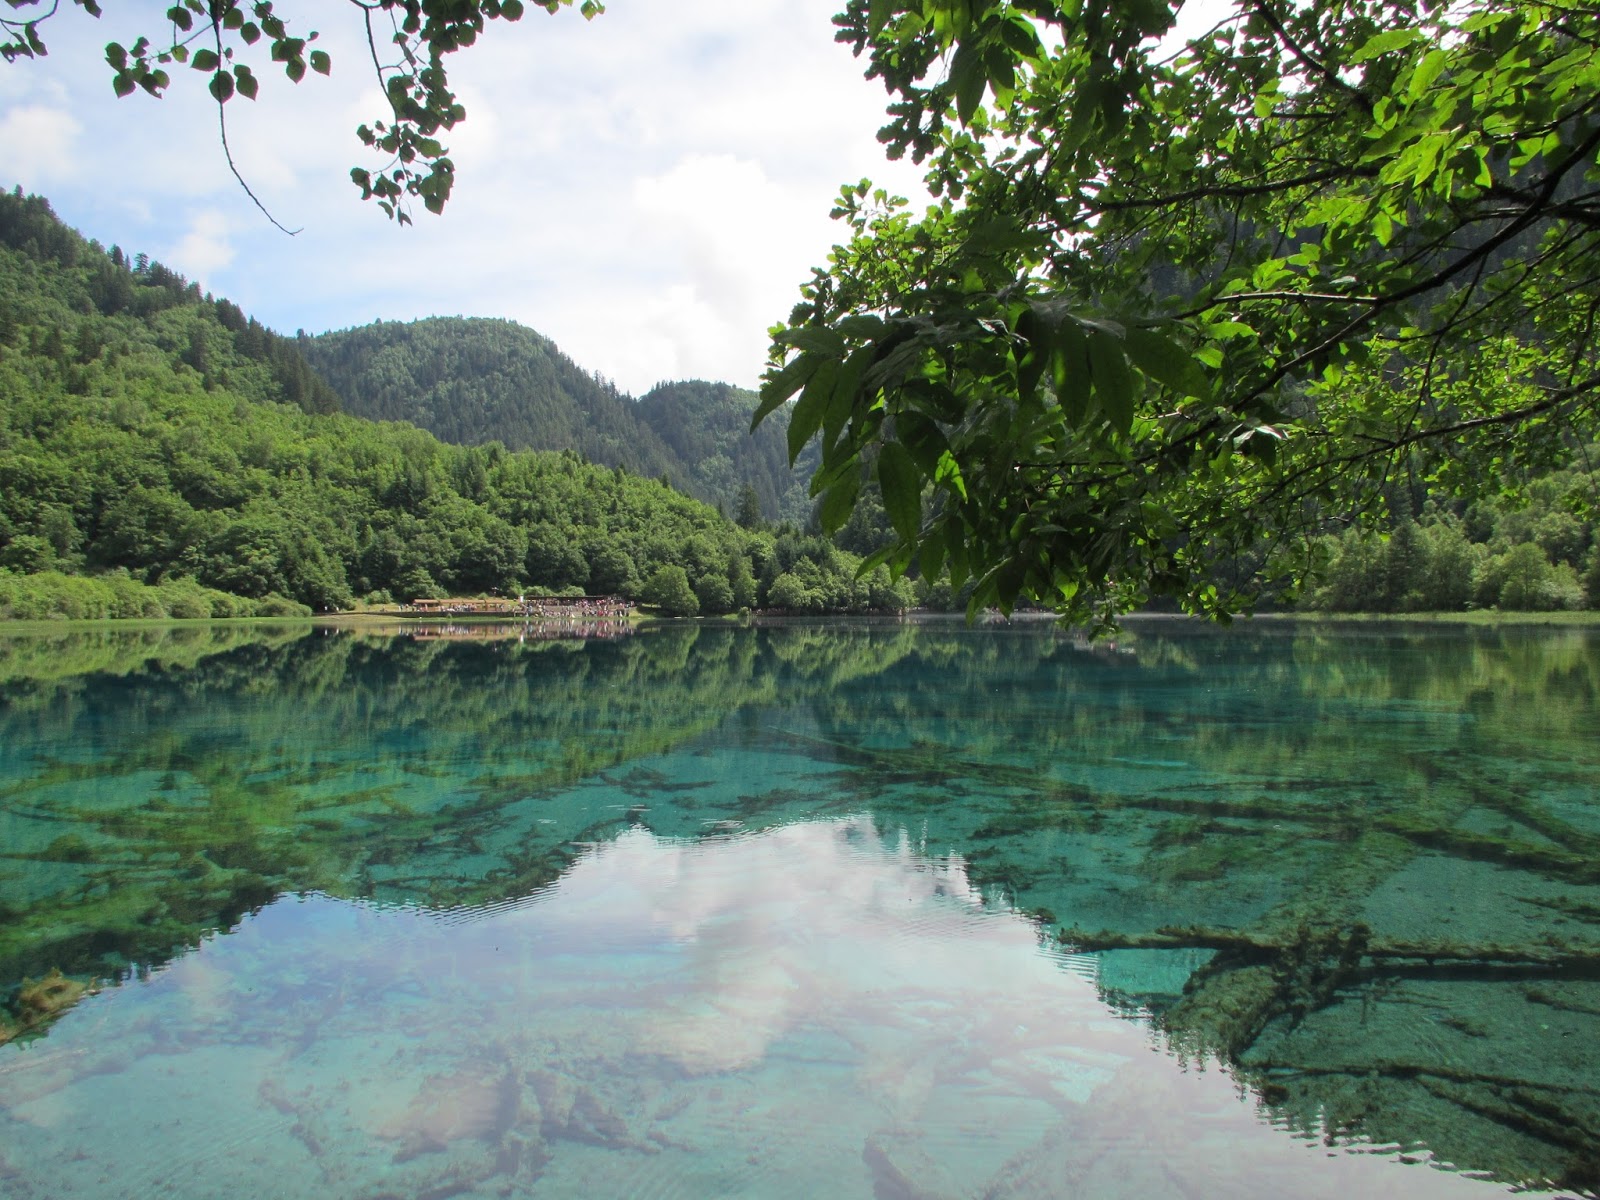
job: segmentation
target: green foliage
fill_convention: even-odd
[[[714,573],[708,573],[694,582],[693,592],[698,604],[698,611],[706,615],[721,615],[731,612],[736,606],[732,587],[726,576]]]
[[[772,607],[795,612],[807,612],[820,610],[820,603],[815,601],[814,594],[798,576],[789,572],[783,572],[775,579],[768,593],[768,603]]]
[[[821,462],[813,482],[825,531],[842,526],[869,476],[880,482],[897,538],[885,564],[974,585],[974,606],[1038,600],[1083,619],[1165,596],[1191,611],[1223,616],[1273,584],[1294,591],[1316,577],[1321,530],[1356,513],[1381,520],[1383,482],[1421,455],[1439,498],[1494,495],[1504,478],[1557,464],[1600,427],[1600,347],[1591,313],[1600,301],[1600,222],[1594,199],[1600,151],[1600,13],[1508,0],[1463,5],[1237,2],[1177,55],[1161,44],[1177,5],[851,0],[838,23],[893,98],[883,140],[926,164],[935,204],[920,217],[866,181],[843,192],[837,209],[856,235],[815,277],[776,340],[759,412],[791,407],[790,452],[821,435]]]
[[[1520,483],[1508,478],[1504,495],[1476,502],[1462,515],[1428,504],[1420,521],[1400,520],[1384,538],[1356,526],[1322,544],[1324,583],[1307,598],[1308,606],[1334,611],[1460,611],[1473,606],[1525,612],[1597,607],[1600,597],[1589,584],[1597,551],[1593,498],[1600,493],[1600,474],[1573,467]],[[1594,462],[1592,448],[1582,459]]]
[[[735,517],[736,522],[742,528],[749,530],[759,529],[763,523],[762,509],[759,495],[752,485],[746,484],[741,490]]]
[[[576,450],[588,460],[650,476],[678,471],[682,464],[639,419],[636,405],[608,382],[581,369],[546,338],[512,321],[456,318],[432,318],[406,323],[383,321],[302,340],[301,351],[342,398],[344,411],[377,420],[408,421],[448,442],[471,446],[499,442],[507,449]]]
[[[785,422],[779,420],[751,431],[751,418],[758,402],[756,394],[727,384],[693,380],[658,384],[637,401],[638,418],[678,460],[674,475],[685,480],[690,492],[708,500],[725,502],[742,528],[757,529],[764,518],[802,522],[810,503],[806,488],[809,474],[804,463],[792,469],[787,458]]]
[[[120,571],[92,577],[68,575],[54,570],[23,575],[0,569],[0,620],[206,619],[250,617],[311,616],[310,607],[272,595],[256,602],[199,585],[193,579],[174,578],[152,587]]]
[[[1521,611],[1546,611],[1581,608],[1585,600],[1582,584],[1570,564],[1551,564],[1536,543],[1521,543],[1486,561],[1478,576],[1478,597],[1480,601],[1506,610]]]
[[[637,401],[575,364],[546,338],[512,321],[432,317],[411,323],[383,322],[300,340],[299,349],[341,397],[344,411],[374,419],[410,421],[445,441],[465,445],[501,444],[508,449],[576,450],[590,461],[681,482],[690,495],[743,512],[745,489],[753,492],[757,511],[802,520],[807,506],[804,472],[788,467],[781,423],[749,434],[756,396],[728,385],[692,381],[659,385]]]
[[[653,605],[667,616],[694,616],[700,611],[700,603],[689,582],[685,569],[681,565],[671,564],[658,568],[644,586],[642,598],[646,603]]]
[[[0,311],[12,314],[0,356],[0,564],[11,573],[4,609],[15,616],[201,615],[201,609],[292,612],[348,606],[356,596],[385,593],[396,599],[525,590],[640,593],[640,582],[671,566],[701,586],[716,611],[761,602],[758,566],[772,558],[773,534],[742,530],[710,507],[638,474],[591,465],[579,453],[508,452],[502,445],[450,446],[411,426],[360,420],[313,401],[327,389],[319,382],[296,394],[294,378],[317,379],[291,340],[275,338],[226,301],[215,301],[146,259],[127,269],[59,224],[41,199],[0,195]],[[107,270],[128,276],[114,313],[103,311],[93,297]],[[855,561],[819,552],[834,590],[848,590]]]

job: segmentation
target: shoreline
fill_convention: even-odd
[[[530,618],[519,614],[482,613],[439,615],[373,610],[356,610],[300,616],[191,618],[0,619],[0,633],[157,628],[225,628],[249,626],[285,627],[304,626],[360,629],[379,624],[413,626],[472,624],[492,627],[529,624]],[[1401,625],[1538,626],[1574,628],[1600,627],[1600,609],[1545,611],[1478,610],[1461,612],[1347,613],[1285,611],[1235,616],[1230,624],[1243,627],[1253,622],[1291,625],[1386,624]],[[867,621],[952,622],[966,624],[964,613],[914,609],[901,614],[879,613],[791,614],[753,610],[746,619],[754,621]],[[662,617],[634,607],[625,615],[608,619],[634,625],[668,622],[739,623],[738,614],[698,617]],[[1167,622],[1204,623],[1223,631],[1230,626],[1186,613],[1140,611],[1122,615],[1120,623]],[[974,622],[973,627],[1054,621],[1054,614],[1042,611],[1018,611],[1008,618]],[[584,617],[551,616],[544,621],[582,623]]]

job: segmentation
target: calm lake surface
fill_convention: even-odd
[[[1092,648],[1049,626],[882,625],[664,628],[614,640],[425,640],[320,628],[173,628],[0,638],[0,1196],[22,1197],[725,1197],[956,1198],[1595,1196],[1600,1188],[1600,632],[1580,630],[1254,626],[1228,631],[1151,620]]]

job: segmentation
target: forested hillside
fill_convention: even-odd
[[[509,344],[545,347],[553,379],[584,380],[616,422],[632,421],[660,461],[696,461],[705,492],[743,496],[724,514],[663,484],[657,475],[585,462],[580,452],[511,452],[502,445],[452,446],[415,427],[352,417],[299,351],[308,339],[283,338],[154,261],[88,242],[58,222],[43,199],[0,192],[0,616],[233,615],[343,606],[357,599],[524,590],[619,592],[682,613],[768,606],[811,612],[903,607],[914,599],[908,582],[891,585],[882,567],[858,584],[855,567],[892,537],[882,503],[871,487],[836,541],[770,528],[774,515],[803,523],[810,502],[787,474],[786,449],[771,432],[748,438],[749,392],[703,381],[662,385],[637,402],[606,390],[529,331],[503,321],[373,326],[373,337],[395,338],[373,373],[421,370],[411,333],[458,327],[455,362],[490,361]],[[1600,606],[1600,544],[1593,515],[1600,490],[1594,452],[1533,481],[1507,479],[1503,496],[1460,508],[1432,502],[1424,486],[1393,480],[1386,502],[1397,520],[1327,538],[1323,585],[1302,602],[1332,611],[1550,609]],[[926,597],[934,607],[962,606],[968,591],[937,584]],[[442,374],[434,391],[455,395]]]
[[[341,397],[345,411],[371,419],[410,422],[447,442],[469,446],[498,440],[510,449],[574,449],[592,462],[649,475],[669,474],[680,463],[652,431],[642,428],[632,401],[608,382],[584,370],[537,332],[507,320],[436,317],[405,323],[384,321],[300,340],[301,352]]]
[[[817,446],[810,446],[792,470],[787,457],[787,420],[768,421],[751,433],[750,424],[759,399],[755,393],[726,384],[695,380],[659,384],[637,401],[639,417],[678,459],[697,493],[728,504],[736,513],[735,501],[751,488],[765,520],[806,524],[812,505],[807,486],[817,460]]]
[[[680,612],[721,612],[770,602],[809,608],[900,607],[911,600],[907,585],[891,586],[883,569],[856,583],[857,558],[818,538],[747,528],[653,478],[587,463],[577,452],[509,452],[501,445],[451,446],[409,425],[373,422],[343,413],[295,347],[162,266],[93,245],[59,223],[41,198],[0,195],[0,616],[159,616],[173,609],[151,587],[187,597],[182,616],[247,612],[228,597],[336,608],[357,599],[539,589],[623,593]]]
[[[573,362],[545,337],[512,321],[438,317],[409,322],[380,322],[300,340],[301,352],[340,396],[345,412],[376,419],[409,421],[450,443],[475,446],[497,440],[510,449],[576,450],[589,461],[667,479],[679,489],[732,512],[747,485],[754,489],[765,518],[803,521],[809,508],[805,476],[788,468],[783,421],[764,425],[753,438],[749,426],[757,401],[753,392],[702,381],[662,384],[638,401]]]
[[[1358,527],[1324,540],[1329,559],[1321,585],[1306,598],[1306,607],[1348,612],[1460,611],[1477,607],[1529,612],[1600,607],[1600,543],[1596,504],[1600,501],[1600,472],[1582,464],[1600,461],[1598,446],[1572,466],[1539,477],[1511,494],[1462,506],[1440,505],[1424,497],[1415,517],[1403,510],[1382,539]]]

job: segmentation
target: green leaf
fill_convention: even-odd
[[[958,462],[950,451],[946,450],[940,456],[933,475],[935,483],[955,491],[963,501],[968,499],[967,489]]]
[[[936,582],[944,567],[945,559],[945,533],[943,525],[935,524],[921,541],[919,548],[919,569],[923,579],[930,584]]]
[[[953,524],[946,526],[946,555],[949,566],[949,580],[953,590],[959,590],[971,575],[970,568],[969,552],[966,539],[960,526]]]
[[[1087,416],[1090,408],[1092,379],[1087,340],[1083,331],[1076,321],[1069,320],[1061,323],[1050,361],[1053,389],[1068,424],[1075,428],[1080,427]]]
[[[213,72],[217,70],[220,62],[219,56],[211,49],[200,49],[195,52],[190,64],[194,70],[205,72]]]
[[[854,578],[858,581],[864,578],[878,567],[886,563],[902,549],[898,543],[892,543],[875,552],[862,561],[856,570]]]
[[[782,341],[803,351],[841,357],[845,348],[845,339],[840,333],[833,329],[821,326],[807,325],[790,329],[780,336]]]
[[[855,400],[863,374],[871,362],[874,354],[874,346],[868,345],[859,348],[844,362],[833,385],[832,394],[824,412],[822,430],[825,446],[831,446],[838,438],[854,409]]]
[[[981,103],[987,82],[981,53],[975,40],[969,39],[961,42],[954,56],[950,72],[950,83],[954,92],[958,118],[963,125],[970,124],[973,115]]]
[[[819,520],[824,533],[830,536],[842,528],[854,507],[860,488],[860,471],[851,470],[842,474],[824,495],[819,514]]]
[[[331,69],[331,59],[327,52],[320,50],[313,50],[309,56],[309,65],[312,70],[325,76],[329,74]]]
[[[1126,330],[1124,342],[1128,359],[1142,372],[1181,395],[1204,399],[1210,397],[1210,382],[1192,355],[1165,335],[1148,328],[1131,327]]]
[[[840,367],[838,359],[821,359],[805,386],[801,396],[790,415],[787,440],[791,465],[797,460],[801,451],[819,429],[833,391]]]
[[[777,371],[770,370],[760,392],[761,401],[752,419],[751,430],[755,429],[764,418],[786,401],[808,381],[822,359],[815,355],[801,354]]]
[[[1366,41],[1350,58],[1351,63],[1359,63],[1411,45],[1422,39],[1425,35],[1421,29],[1412,27],[1380,32]]]
[[[1133,383],[1122,341],[1104,330],[1096,329],[1088,334],[1088,355],[1095,392],[1101,411],[1116,432],[1126,435],[1131,428],[1134,411]]]
[[[1015,333],[1025,346],[1018,356],[1014,350],[1014,359],[1016,363],[1019,395],[1023,400],[1030,400],[1036,395],[1040,381],[1049,362],[1050,354],[1049,329],[1034,307],[1029,306],[1016,321]]]
[[[885,508],[895,530],[904,541],[911,542],[915,540],[921,524],[920,494],[922,477],[909,452],[899,442],[888,442],[883,446],[878,459],[878,476]]]
[[[214,98],[220,103],[224,103],[232,97],[235,89],[233,77],[225,71],[219,70],[213,75],[208,88]]]

